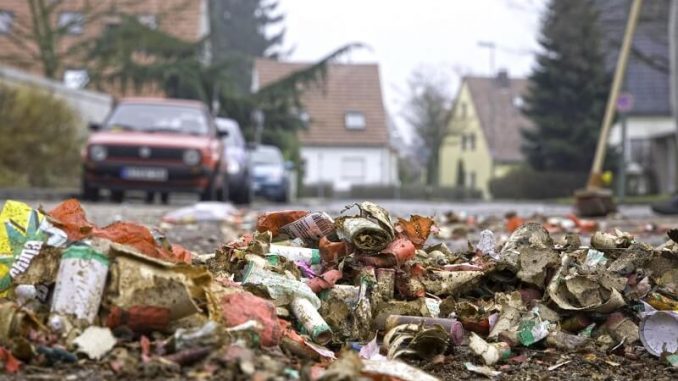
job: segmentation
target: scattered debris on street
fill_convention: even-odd
[[[68,200],[48,211],[16,201],[7,201],[0,215],[0,360],[4,373],[68,375],[104,375],[128,378],[344,380],[425,380],[471,378],[605,378],[613,373],[625,378],[675,379],[678,365],[678,231],[651,227],[669,236],[657,246],[636,238],[644,233],[609,229],[601,221],[533,216],[477,219],[450,213],[433,218],[416,215],[397,219],[377,204],[366,202],[350,205],[337,217],[321,211],[290,210],[255,214],[206,203],[170,213],[158,228],[122,221],[103,227],[92,224],[77,200]],[[211,222],[237,238],[216,244],[214,252],[197,252],[172,240],[170,225],[196,225]]]

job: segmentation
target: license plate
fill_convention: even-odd
[[[136,180],[159,181],[166,181],[168,178],[168,173],[167,169],[161,168],[148,168],[128,167],[123,169],[121,175],[122,179]]]

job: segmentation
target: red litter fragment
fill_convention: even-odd
[[[415,246],[411,240],[405,237],[400,237],[395,240],[388,245],[382,252],[386,254],[391,254],[395,256],[397,263],[402,263],[414,257],[416,249]]]
[[[20,369],[21,363],[14,357],[10,351],[3,347],[0,347],[0,360],[4,362],[4,370],[8,373],[17,373]]]
[[[133,306],[126,311],[114,305],[106,320],[106,325],[110,328],[115,328],[119,326],[127,326],[133,331],[139,333],[144,333],[156,331],[165,331],[169,325],[171,312],[168,308],[152,306]]]
[[[221,310],[224,323],[227,327],[233,327],[251,320],[257,320],[263,327],[261,334],[261,345],[266,347],[275,346],[279,344],[282,334],[276,313],[275,306],[270,302],[254,295],[248,292],[236,292],[238,293],[228,294],[223,297],[221,301]]]
[[[69,240],[74,241],[80,240],[88,236],[94,227],[94,225],[87,221],[85,212],[77,199],[70,199],[63,202],[49,212],[49,216],[57,220],[57,225],[66,232]]]
[[[140,338],[140,342],[141,354],[142,362],[146,363],[150,361],[151,359],[151,343],[147,336],[143,336]]]
[[[342,272],[338,270],[331,270],[326,272],[315,278],[310,279],[305,283],[314,291],[312,292],[318,293],[324,290],[332,288],[336,282],[342,278]]]
[[[284,226],[306,216],[310,212],[306,211],[300,211],[288,210],[286,211],[281,211],[265,213],[258,218],[256,230],[260,232],[271,231],[274,237],[279,233],[279,229]]]

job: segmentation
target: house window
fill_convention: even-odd
[[[467,135],[465,134],[461,136],[461,147],[462,151],[466,151],[467,150],[471,151],[475,150],[476,144],[476,139],[475,134],[472,133]]]
[[[150,14],[142,14],[137,16],[137,20],[143,25],[152,30],[156,30],[158,28],[158,24],[156,15]]]
[[[366,125],[365,115],[361,112],[354,111],[350,111],[345,113],[345,125],[347,129],[365,129]]]
[[[299,112],[298,116],[303,126],[303,128],[308,129],[311,121],[311,118],[308,112],[304,110],[303,110]]]
[[[473,134],[469,134],[468,139],[468,144],[469,150],[474,151],[476,146],[476,139],[475,134],[471,133]]]
[[[470,171],[467,173],[467,177],[468,177],[465,184],[467,186],[471,189],[476,189],[476,174],[474,171]]]
[[[84,18],[82,12],[60,12],[58,19],[58,27],[65,29],[66,33],[70,35],[78,35],[83,33],[84,27]]]
[[[513,98],[513,103],[514,107],[518,109],[522,109],[524,105],[524,100],[521,96],[517,96]]]
[[[14,21],[14,16],[13,12],[2,10],[0,10],[0,35],[4,34],[8,34],[11,33],[13,21]]]
[[[341,175],[342,179],[347,180],[363,180],[365,176],[365,159],[362,157],[343,157],[341,164]]]

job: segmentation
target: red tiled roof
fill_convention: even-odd
[[[507,83],[503,85],[494,77],[476,77],[468,76],[465,80],[469,88],[473,102],[491,154],[494,160],[505,162],[516,162],[524,160],[521,150],[522,137],[520,131],[527,128],[532,128],[532,122],[524,116],[516,103],[518,98],[524,97],[527,91],[528,80],[510,78]]]
[[[381,90],[379,68],[377,64],[329,64],[324,84],[310,86],[304,93],[301,100],[305,110],[310,116],[309,128],[298,132],[301,143],[305,145],[374,146],[388,146],[389,138]],[[258,59],[255,63],[255,73],[260,88],[310,65],[306,63],[292,63]],[[345,114],[350,111],[362,112],[367,122],[364,130],[350,130],[345,127]]]

